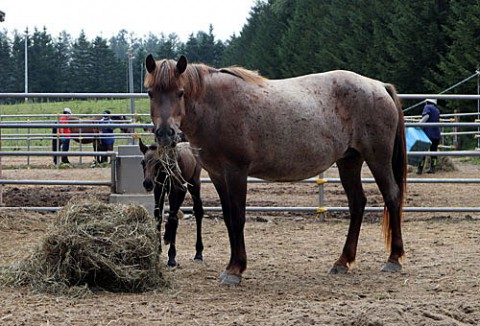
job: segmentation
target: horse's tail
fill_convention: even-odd
[[[404,199],[406,192],[407,161],[407,156],[405,134],[404,116],[401,103],[394,86],[390,84],[385,84],[386,90],[395,103],[398,113],[398,121],[394,143],[392,162],[392,166],[394,177],[400,191],[399,198],[400,203],[399,214],[400,224],[402,220]],[[387,207],[384,207],[382,228],[387,247],[390,251],[391,241],[390,216]]]

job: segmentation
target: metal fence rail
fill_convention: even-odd
[[[148,94],[130,93],[0,93],[0,98],[78,98],[131,99],[148,98]],[[323,188],[325,183],[340,183],[340,178],[310,178],[300,182],[318,183],[319,189],[320,205],[316,207],[265,207],[255,206],[246,208],[247,211],[308,211],[320,213],[335,211],[348,212],[348,207],[329,207],[323,205]],[[85,185],[114,187],[115,181],[114,163],[112,166],[112,181],[59,180],[6,180],[0,179],[0,187],[5,184],[25,185],[29,184],[40,185]],[[0,128],[24,128],[28,129],[37,128],[94,127],[99,127],[99,123],[71,123],[61,124],[56,121],[49,122],[42,120],[33,122],[21,121],[0,122]],[[110,155],[115,160],[116,152],[68,152],[16,151],[7,152],[0,152],[0,156],[46,156],[61,155],[76,156],[89,156]],[[480,95],[432,94],[398,94],[401,99],[422,100],[427,98],[453,100],[480,100]],[[480,212],[480,207],[403,207],[404,212]],[[480,183],[480,179],[458,179],[408,178],[407,183]],[[437,123],[415,123],[407,122],[405,127],[423,127],[427,126],[452,127],[471,127],[480,128],[480,123],[441,122]],[[153,123],[129,123],[115,123],[109,124],[110,127],[119,128],[153,128]],[[480,151],[451,151],[449,152],[435,152],[435,156],[480,156]],[[63,207],[0,207],[0,210],[16,210],[57,211]],[[365,212],[383,212],[383,207],[366,207]],[[430,156],[431,152],[409,152],[408,155],[417,156]],[[221,207],[205,207],[205,211],[221,211]],[[266,182],[263,180],[249,177],[248,182],[253,183]],[[374,178],[363,178],[361,182],[374,183]],[[44,118],[51,115],[29,115]],[[202,182],[212,182],[207,178],[202,178]],[[136,137],[140,134],[134,133],[127,136]],[[181,207],[185,210],[191,210],[193,207]],[[52,114],[51,117],[58,117],[58,114]],[[13,118],[14,116],[10,115],[4,117]],[[132,116],[135,116],[132,106]],[[93,117],[99,114],[92,114]]]

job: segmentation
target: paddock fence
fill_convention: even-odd
[[[113,192],[116,182],[115,162],[117,152],[97,152],[85,151],[80,147],[80,151],[70,151],[66,153],[54,151],[34,151],[27,145],[26,150],[0,151],[0,210],[51,211],[58,211],[63,207],[6,207],[2,205],[2,185],[68,185],[109,186]],[[106,155],[111,157],[111,180],[99,181],[77,180],[13,180],[1,178],[2,165],[1,158],[9,156],[24,157],[28,158],[36,156],[55,156],[60,156],[64,155],[81,157]],[[39,120],[35,121],[26,120],[20,121],[5,121],[5,119],[22,117],[9,115],[10,116],[0,116],[0,131],[7,129],[27,129],[26,133],[8,134],[12,141],[16,137],[23,140],[48,139],[58,138],[59,134],[32,134],[27,132],[31,129],[70,127],[99,127],[99,123],[81,123],[63,124]],[[279,206],[271,207],[251,206],[246,208],[247,211],[305,211],[317,213],[320,217],[323,213],[336,211],[343,212],[348,212],[348,207],[340,207],[326,206],[324,198],[326,184],[340,183],[340,178],[325,178],[321,175],[317,178],[310,178],[299,182],[316,184],[318,188],[319,205],[315,207],[285,207]],[[0,93],[0,98],[100,98],[146,98],[147,94],[113,93],[115,94],[96,93]],[[463,128],[477,128],[477,132],[469,130],[468,134],[478,135],[480,132],[480,113],[472,114],[479,117],[475,122],[453,122],[457,120],[446,119],[451,122],[428,123],[406,122],[405,127],[412,127],[438,126],[444,128],[455,128],[458,134],[467,134],[457,131]],[[122,114],[126,116],[130,115],[133,119],[126,123],[114,123],[107,125],[116,128],[131,128],[134,132],[125,134],[115,134],[115,139],[124,139],[131,140],[133,144],[137,138],[144,136],[151,136],[151,134],[137,131],[153,127],[151,123],[134,123],[133,118],[139,114],[133,113]],[[420,94],[399,94],[402,99],[422,100],[426,98],[457,100],[473,100],[480,101],[480,95]],[[480,212],[480,207],[403,207],[404,212]],[[480,183],[480,179],[407,178],[407,183],[442,183],[475,184]],[[480,150],[469,151],[441,151],[434,153],[437,156],[480,157]],[[408,156],[430,156],[431,152],[408,152]],[[365,212],[383,212],[383,207],[366,207]],[[248,183],[263,183],[268,181],[255,178],[248,178]],[[221,211],[221,206],[216,207],[204,207],[205,211]],[[362,183],[374,183],[374,178],[362,178]],[[210,178],[202,178],[202,183],[211,183]],[[95,136],[89,134],[79,134],[78,137],[88,137]],[[182,210],[191,211],[193,207],[182,207]],[[5,136],[0,133],[0,141]],[[461,116],[466,114],[457,114]],[[51,116],[59,116],[55,114]],[[448,135],[456,133],[452,132]]]

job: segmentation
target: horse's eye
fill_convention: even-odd
[[[153,96],[152,90],[151,92],[150,90],[147,92],[149,97],[152,98]]]
[[[177,96],[179,97],[177,98],[182,98],[184,94],[184,90],[179,90]]]

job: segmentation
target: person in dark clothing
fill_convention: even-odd
[[[115,140],[113,134],[115,129],[109,126],[106,126],[101,128],[99,151],[113,151],[114,144]],[[103,116],[99,123],[103,124],[111,124],[112,122],[110,116],[111,112],[108,110],[103,111]],[[108,156],[103,155],[99,157],[99,163],[104,163],[108,162]]]
[[[426,99],[426,103],[423,110],[422,114],[422,118],[420,122],[429,122],[436,123],[440,121],[440,110],[436,107],[437,101],[436,99]],[[436,126],[426,127],[425,126],[424,130],[431,142],[429,151],[434,152],[438,151],[438,147],[441,137],[441,132],[440,127]],[[437,156],[431,156],[430,163],[430,168],[425,172],[430,173],[435,173],[435,169],[437,164]],[[425,162],[425,156],[418,165],[417,174],[422,174]]]

